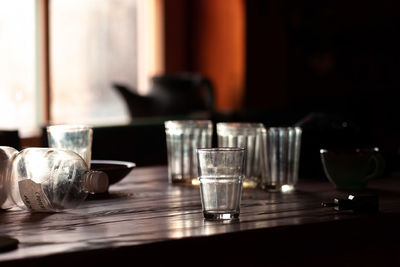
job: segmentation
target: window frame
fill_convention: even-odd
[[[50,26],[49,22],[50,14],[50,10],[49,5],[51,0],[36,0],[36,21],[37,35],[36,39],[37,47],[36,59],[37,65],[37,88],[38,98],[40,103],[39,105],[38,115],[41,123],[46,125],[51,122],[51,112],[50,108],[51,98],[51,87],[50,83],[51,79],[50,66],[50,42],[49,38]]]

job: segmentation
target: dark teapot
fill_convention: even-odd
[[[113,87],[121,94],[127,105],[130,113],[131,118],[155,116],[186,115],[198,112],[205,112],[212,113],[214,106],[214,91],[213,86],[210,80],[198,74],[188,73],[180,74],[169,74],[151,77],[152,87],[149,94],[144,96],[138,94],[133,90],[122,84],[114,83]]]

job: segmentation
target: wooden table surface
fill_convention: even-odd
[[[296,193],[268,193],[258,189],[244,189],[240,217],[234,221],[208,221],[203,219],[198,186],[171,185],[167,183],[167,168],[163,166],[135,168],[124,180],[110,187],[108,195],[91,197],[77,209],[60,213],[31,213],[19,210],[0,211],[0,235],[7,235],[19,240],[18,249],[0,253],[0,265],[30,266],[37,265],[101,265],[135,263],[139,266],[159,263],[179,265],[200,265],[217,263],[229,265],[245,265],[252,264],[288,266],[299,265],[320,265],[321,261],[326,265],[348,264],[353,266],[361,262],[365,264],[390,263],[399,257],[400,245],[400,178],[394,177],[377,180],[371,183],[366,193],[377,194],[380,199],[380,213],[368,213],[338,212],[332,208],[322,207],[321,202],[330,201],[335,197],[346,197],[348,192],[335,191],[330,183],[323,181],[300,180]]]

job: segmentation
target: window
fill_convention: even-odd
[[[125,83],[132,88],[138,88],[138,92],[145,93],[148,86],[149,77],[162,71],[160,32],[160,0],[41,0],[14,0],[1,3],[0,12],[0,69],[0,112],[8,116],[0,116],[0,128],[18,128],[23,135],[28,135],[47,123],[59,124],[64,123],[111,124],[120,124],[129,122],[129,114],[122,99],[112,87],[113,82]],[[49,87],[45,89],[40,79],[46,67],[50,70],[46,77]],[[42,27],[48,27],[49,38],[41,39],[39,35],[43,32]],[[49,58],[47,67],[41,48],[35,45],[49,47],[45,51]],[[49,18],[46,23],[38,23],[43,15]],[[49,116],[42,114],[49,108]],[[48,103],[44,98],[50,94]],[[48,90],[44,95],[42,90]],[[39,10],[46,10],[44,14]],[[43,39],[45,44],[40,43]]]
[[[137,84],[136,25],[136,1],[128,0],[91,0],[87,1],[75,0],[52,0],[50,8],[50,43],[51,89],[51,120],[56,123],[70,123],[125,122],[129,119],[125,110],[124,104],[118,94],[112,90],[112,82],[122,82],[136,89]]]
[[[24,131],[28,131],[33,128],[38,124],[38,114],[36,113],[38,102],[36,90],[35,61],[35,19],[34,15],[35,9],[35,0],[15,0],[11,1],[2,1],[0,4],[0,99],[0,129],[13,129],[18,128]]]

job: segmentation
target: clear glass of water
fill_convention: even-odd
[[[299,158],[300,156],[301,138],[302,130],[298,127],[271,127],[262,131],[262,140],[261,144],[262,156],[262,188],[268,191],[280,191],[284,192],[293,191],[298,181]]]
[[[244,176],[245,148],[239,148],[219,148],[197,149],[198,167],[200,186],[200,190],[203,213],[206,219],[219,220],[234,219],[239,217],[242,187]]]
[[[165,124],[167,147],[168,157],[168,177],[170,183],[178,183],[197,184],[198,180],[196,150],[198,148],[210,148],[212,145],[212,122],[209,120],[184,120],[180,121],[166,121]]]
[[[261,153],[260,148],[261,134],[261,130],[265,129],[263,123],[229,122],[221,122],[216,124],[218,139],[218,147],[243,147],[247,149],[245,168],[245,177],[243,185],[246,188],[254,188],[260,185],[261,179],[261,164],[260,157]]]
[[[56,125],[52,126],[47,126],[47,134],[49,147],[54,148],[69,150],[71,150],[78,154],[84,159],[87,164],[89,169],[91,165],[91,155],[92,147],[93,131],[91,127],[86,125]]]

